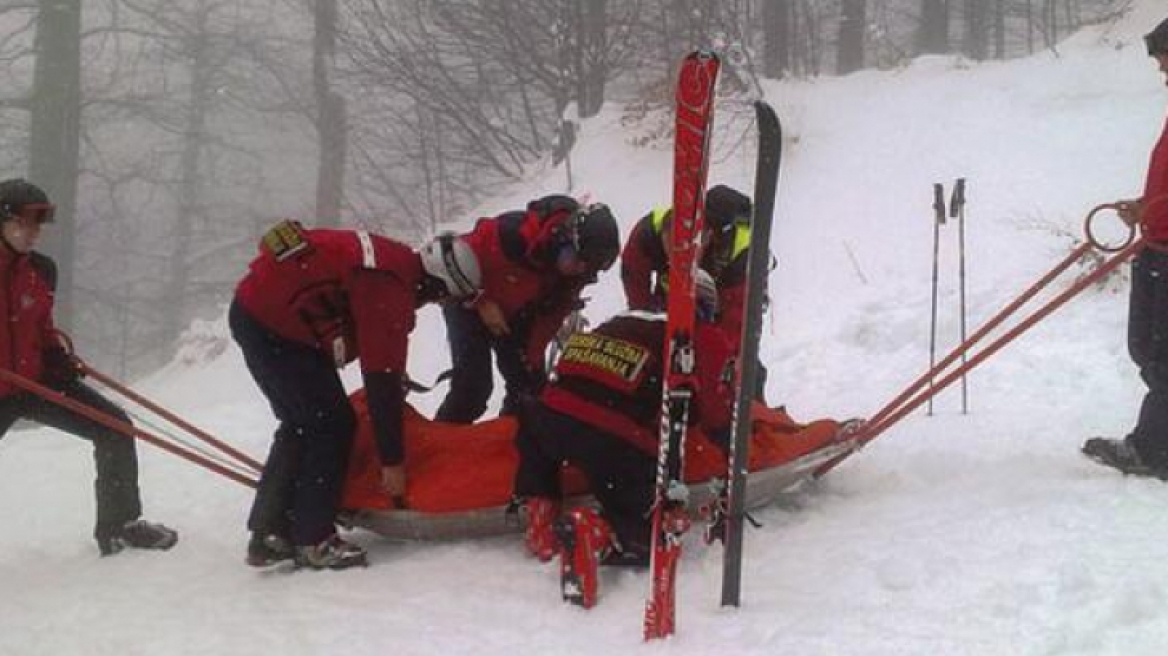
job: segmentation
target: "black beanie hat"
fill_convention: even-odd
[[[1168,19],[1166,19],[1144,37],[1149,56],[1156,56],[1162,54],[1168,53]]]
[[[13,178],[0,182],[0,220],[12,217],[22,206],[36,204],[49,204],[48,196],[41,188],[21,178]]]
[[[705,199],[706,220],[711,229],[718,232],[729,229],[738,221],[743,220],[747,221],[751,220],[752,206],[751,199],[738,191],[726,185],[718,185],[708,190]]]

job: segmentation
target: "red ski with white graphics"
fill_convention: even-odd
[[[667,301],[666,364],[662,405],[660,438],[652,519],[651,587],[644,618],[644,638],[648,640],[673,635],[675,628],[675,582],[683,535],[689,526],[682,463],[691,400],[694,392],[695,360],[693,337],[696,317],[695,276],[701,248],[701,235],[704,223],[704,200],[716,84],[721,63],[716,53],[702,50],[689,54],[681,65],[676,96],[676,115],[673,208],[670,242],[669,292]]]

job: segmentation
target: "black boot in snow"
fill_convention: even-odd
[[[366,552],[361,546],[344,541],[338,535],[334,535],[316,545],[295,547],[295,562],[298,567],[319,570],[340,570],[358,566],[363,567],[368,565]]]
[[[247,547],[246,564],[252,567],[262,568],[271,566],[295,558],[295,550],[290,541],[276,534],[267,534],[259,532],[253,532]]]
[[[142,549],[163,550],[169,550],[178,542],[178,532],[162,524],[149,522],[139,519],[130,521],[120,526],[99,528],[95,537],[102,555],[106,556],[118,553],[127,547]]]
[[[1123,439],[1091,438],[1085,442],[1081,450],[1083,454],[1100,464],[1111,467],[1128,475],[1158,478],[1162,480],[1168,480],[1168,469],[1152,466],[1145,463],[1133,446]]]

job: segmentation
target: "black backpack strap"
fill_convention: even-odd
[[[58,273],[57,266],[52,258],[39,252],[34,251],[29,254],[30,259],[30,263],[34,269],[46,283],[50,289],[55,292],[57,287]]]
[[[528,246],[520,231],[527,213],[520,211],[511,211],[497,217],[498,225],[498,234],[503,254],[511,261],[521,263],[525,262]]]

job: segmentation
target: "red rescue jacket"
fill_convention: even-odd
[[[499,305],[513,331],[526,337],[524,354],[528,368],[542,369],[545,350],[567,316],[577,307],[582,289],[596,280],[593,276],[566,277],[560,274],[554,266],[560,228],[578,206],[575,200],[565,196],[549,196],[530,203],[525,211],[508,212],[497,217],[480,219],[471,232],[463,236],[477,257],[483,277],[483,289],[480,299],[493,301]]]
[[[1142,222],[1145,235],[1152,242],[1168,242],[1168,123],[1166,123],[1160,137],[1151,154],[1142,200],[1143,206]]]
[[[566,343],[555,368],[555,376],[539,397],[545,406],[626,440],[647,453],[655,454],[657,449],[664,369],[662,361],[665,331],[665,315],[630,311],[611,319],[590,332],[574,334]],[[732,418],[733,393],[732,385],[733,361],[731,345],[718,326],[699,322],[695,335],[697,378],[696,402],[691,417],[711,436],[726,433]]]
[[[333,356],[339,367],[358,358],[367,387],[372,388],[371,377],[389,374],[398,378],[397,390],[393,385],[376,385],[387,390],[385,395],[371,395],[369,403],[384,464],[398,464],[401,460],[401,415],[400,378],[405,375],[409,336],[416,322],[417,293],[423,274],[420,257],[409,247],[391,239],[359,231],[318,229],[302,231],[308,247],[282,260],[264,247],[237,288],[236,300],[251,317],[273,333],[291,341],[317,348]]]
[[[0,317],[0,365],[9,371],[33,380],[41,380],[44,373],[44,350],[58,345],[52,315],[56,277],[56,265],[50,258],[40,253],[18,254],[0,240]],[[23,391],[0,381],[0,399]]]

